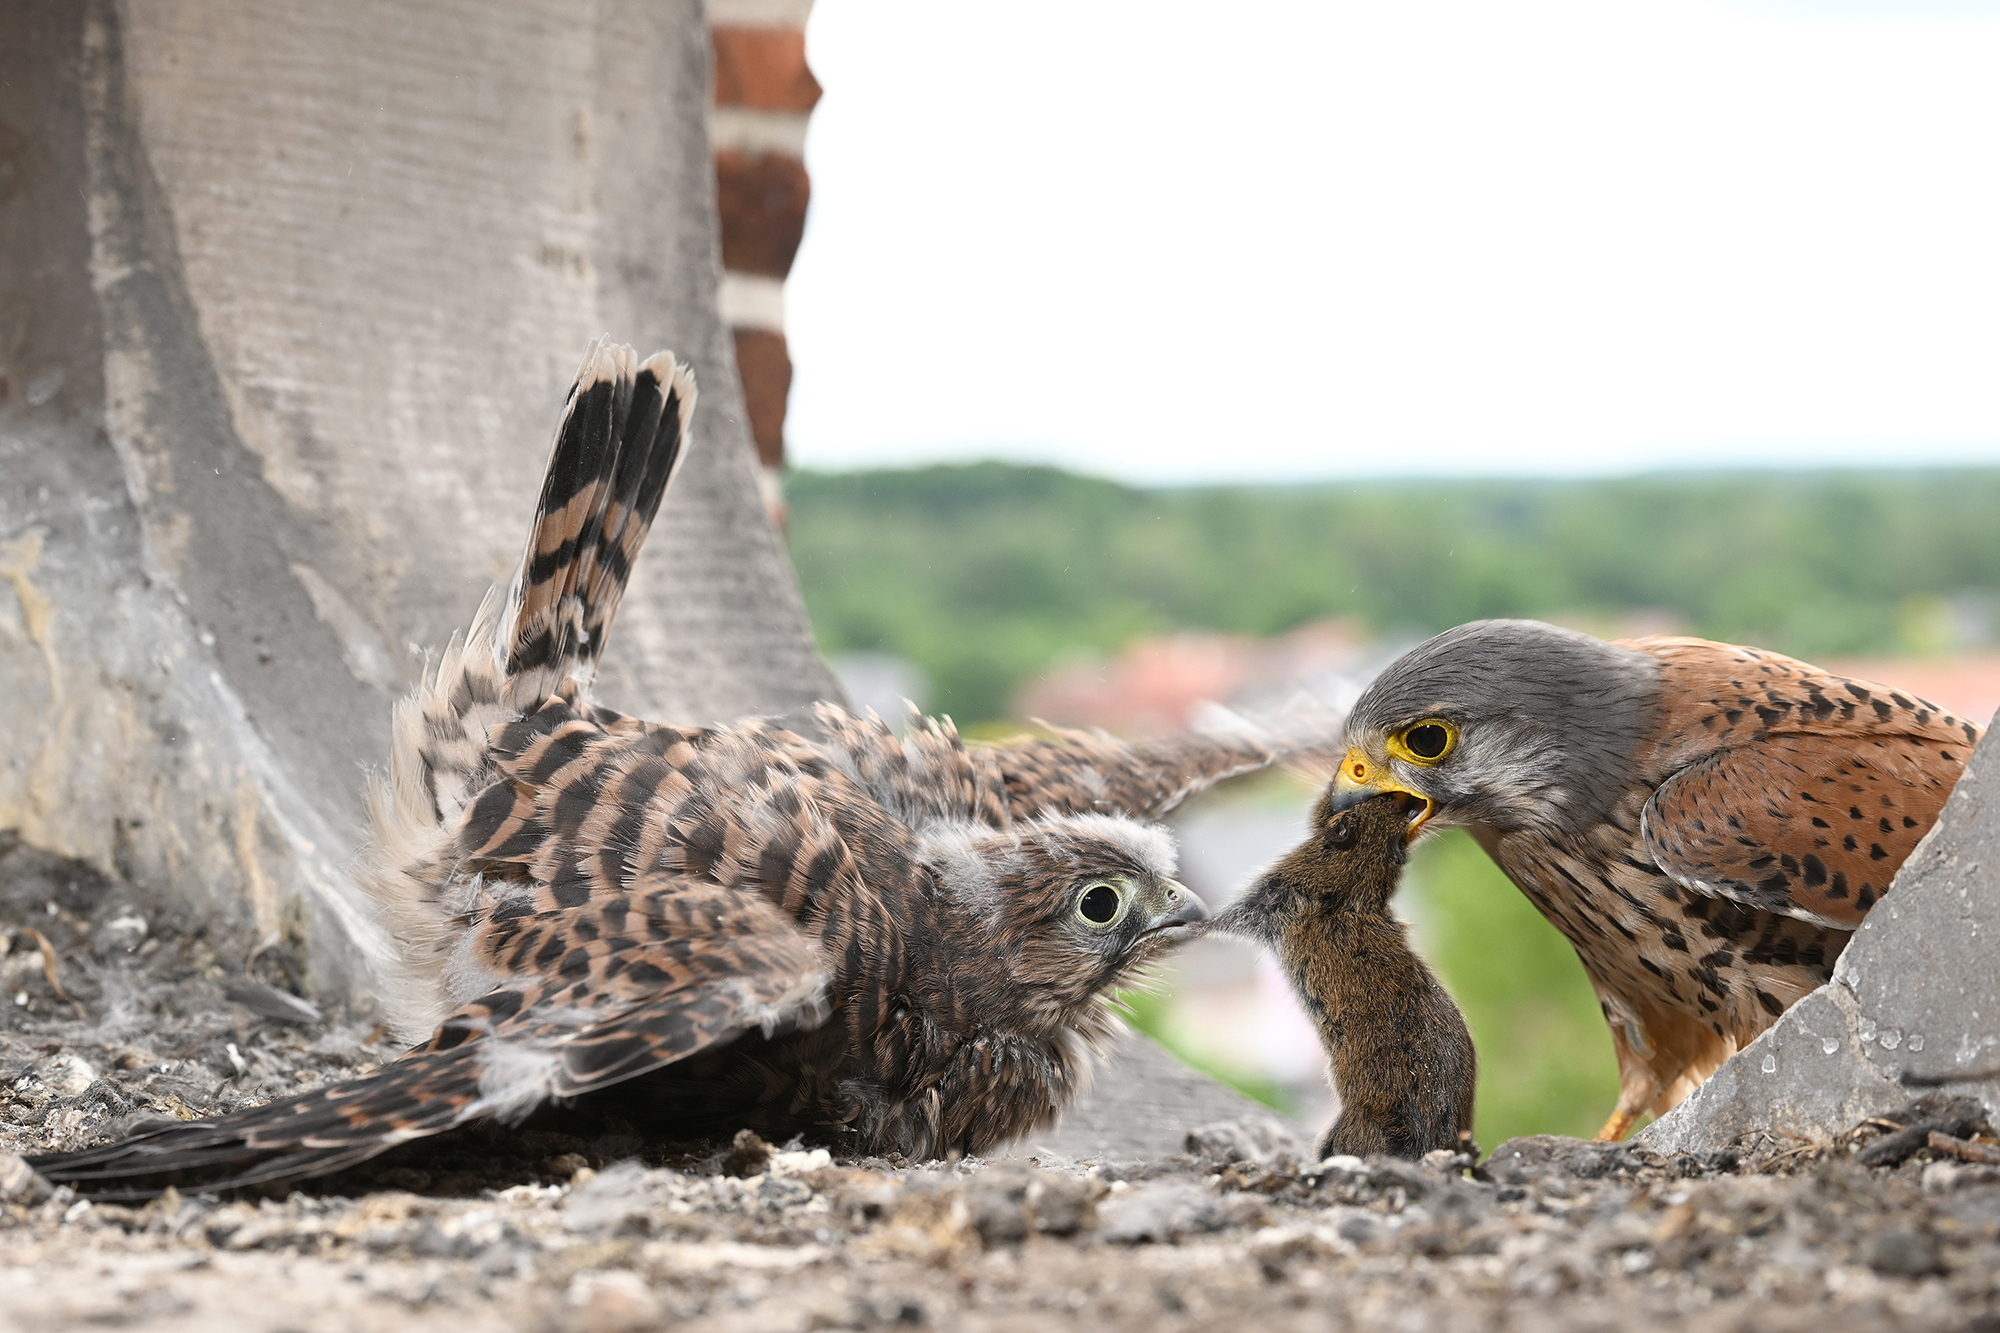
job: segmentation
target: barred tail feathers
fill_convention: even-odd
[[[399,1036],[413,1042],[430,1033],[459,1000],[446,979],[467,916],[482,907],[483,886],[457,874],[452,837],[464,808],[494,776],[487,744],[494,728],[533,711],[558,690],[577,698],[587,688],[638,553],[685,450],[696,391],[690,370],[662,351],[637,364],[632,349],[599,339],[585,354],[556,432],[528,545],[510,588],[489,593],[466,632],[453,638],[415,692],[395,707],[388,775],[371,785],[370,809],[374,838],[362,875],[394,938],[394,956],[377,959],[388,1015]]]
[[[588,352],[571,391],[555,440],[528,545],[509,593],[496,647],[505,703],[526,712],[567,681],[588,687],[638,552],[686,448],[696,391],[690,369],[662,351],[635,367],[632,349],[600,340]]]

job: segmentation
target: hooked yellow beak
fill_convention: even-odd
[[[1374,765],[1357,746],[1347,752],[1335,777],[1335,789],[1342,793],[1364,791],[1379,793],[1401,793],[1421,802],[1421,808],[1406,829],[1406,841],[1414,840],[1421,827],[1435,812],[1436,802],[1431,798],[1396,781],[1387,769]]]

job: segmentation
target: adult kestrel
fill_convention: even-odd
[[[966,746],[948,721],[923,721],[900,739],[878,720],[822,706],[814,738],[761,718],[708,727],[659,726],[592,704],[588,686],[631,566],[687,440],[695,392],[689,372],[664,352],[635,367],[631,349],[598,344],[586,359],[564,411],[526,553],[508,595],[493,594],[395,716],[390,771],[373,792],[372,888],[398,945],[383,965],[382,998],[412,1051],[376,1073],[233,1114],[33,1163],[46,1176],[95,1194],[139,1198],[171,1183],[215,1187],[318,1174],[476,1118],[516,1119],[542,1103],[620,1086],[620,1112],[669,1139],[725,1135],[739,1128],[918,1158],[983,1150],[1050,1123],[1077,1090],[1114,1023],[1103,997],[1204,914],[1177,881],[1172,840],[1154,821],[1195,790],[1285,757],[1282,747],[1243,735],[1125,744],[1095,733],[995,747]]]
[[[1599,1138],[1621,1139],[1643,1113],[1668,1110],[1792,1003],[1827,980],[1841,948],[1936,818],[1982,729],[1888,686],[1842,678],[1777,653],[1677,636],[1609,642],[1538,622],[1498,620],[1466,624],[1419,645],[1390,665],[1359,699],[1347,722],[1348,750],[1336,781],[1342,788],[1408,792],[1426,803],[1415,822],[1463,826],[1577,950],[1610,1025],[1622,1084],[1616,1108]]]

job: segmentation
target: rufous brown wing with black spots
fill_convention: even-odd
[[[1426,823],[1464,826],[1576,949],[1602,1003],[1620,1068],[1621,1096],[1602,1137],[1621,1138],[1644,1113],[1668,1110],[1796,1000],[1826,981],[1850,934],[1936,819],[1982,728],[1890,687],[1845,679],[1769,651],[1674,636],[1610,642],[1533,621],[1483,621],[1456,628],[1409,651],[1369,686],[1350,715],[1339,782],[1346,790],[1402,790],[1427,802]]]
[[[620,1114],[663,1137],[683,1139],[750,1129],[916,1158],[982,1150],[1050,1123],[1080,1087],[1113,1022],[1104,997],[1203,915],[1176,879],[1173,840],[1155,821],[1196,790],[1298,753],[1337,754],[1332,732],[1286,743],[1247,735],[1128,744],[1100,734],[1062,734],[1000,746],[968,746],[947,720],[915,719],[904,734],[826,704],[805,735],[763,718],[691,727],[654,724],[594,704],[588,690],[631,566],[689,441],[695,386],[685,366],[601,343],[591,348],[564,410],[526,551],[509,590],[493,593],[394,717],[389,774],[370,792],[375,841],[367,878],[396,946],[380,963],[383,1004],[412,1050],[377,1073],[256,1108],[34,1163],[47,1176],[104,1197],[144,1197],[168,1186],[233,1186],[335,1170],[403,1141],[477,1119],[514,1120],[553,1098],[618,1097]]]

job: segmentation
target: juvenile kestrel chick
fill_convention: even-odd
[[[1659,636],[1611,643],[1538,622],[1497,620],[1462,625],[1410,650],[1363,692],[1347,722],[1348,751],[1336,781],[1346,790],[1404,791],[1426,801],[1428,821],[1465,827],[1577,950],[1610,1025],[1622,1081],[1617,1107],[1599,1137],[1620,1139],[1643,1113],[1668,1110],[1797,999],[1826,981],[1850,934],[1936,819],[1982,729],[1889,687],[1842,678],[1776,653],[1689,638]]]
[[[1194,791],[1285,756],[1282,747],[1242,735],[1129,745],[1098,734],[970,748],[947,721],[923,721],[901,740],[878,720],[822,706],[815,738],[760,718],[707,727],[656,725],[592,704],[588,687],[632,564],[687,441],[695,390],[688,370],[662,353],[637,366],[629,348],[593,346],[566,405],[525,555],[509,592],[492,596],[396,716],[389,777],[373,791],[374,891],[399,947],[383,964],[385,1002],[413,1050],[377,1073],[248,1110],[34,1163],[45,1176],[103,1196],[142,1197],[170,1184],[217,1187],[323,1173],[472,1119],[516,1119],[542,1103],[620,1086],[620,1111],[669,1139],[728,1134],[741,1127],[916,1158],[984,1150],[1051,1122],[1078,1089],[1114,1022],[1102,997],[1204,915],[1175,877],[1174,845],[1154,821]]]

